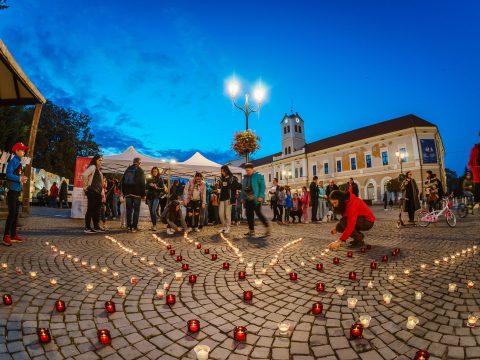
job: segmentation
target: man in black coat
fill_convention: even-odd
[[[318,177],[314,175],[312,183],[311,181],[309,188],[310,190],[310,195],[312,211],[312,216],[311,220],[312,222],[316,222],[318,221],[317,216],[318,205],[319,201],[318,196],[319,198],[318,181]]]

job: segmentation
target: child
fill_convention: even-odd
[[[301,207],[304,219],[304,223],[307,224],[308,222],[308,211],[310,204],[310,194],[307,190],[307,188],[305,185],[302,189],[303,193],[302,200],[302,207]]]
[[[281,224],[285,224],[284,220],[283,219],[283,215],[285,203],[285,192],[284,187],[280,186],[277,195],[277,207],[279,215],[278,219],[278,223]]]
[[[292,200],[292,209],[290,212],[290,216],[291,216],[293,220],[292,223],[295,223],[295,217],[298,216],[298,220],[300,224],[302,216],[301,205],[301,200],[298,196],[298,193],[294,193]]]
[[[217,185],[215,185],[211,195],[210,201],[212,208],[212,213],[213,221],[214,225],[218,225],[220,223],[219,216],[219,198],[218,194],[219,190]]]
[[[187,226],[178,201],[174,200],[167,206],[162,214],[162,218],[167,224],[167,234],[172,235],[178,232],[187,232]]]
[[[290,189],[287,189],[286,192],[285,203],[284,208],[285,206],[285,221],[286,223],[290,223],[290,214],[291,210],[293,207],[292,198]]]

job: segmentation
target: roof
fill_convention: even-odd
[[[46,101],[44,97],[26,75],[10,53],[1,39],[0,40],[0,106],[27,105],[44,104]]]
[[[279,122],[281,123],[283,122],[285,118],[289,118],[291,119],[298,118],[303,121],[303,120],[300,115],[299,115],[297,111],[294,115],[293,113],[289,115],[286,114],[288,113],[285,113],[285,114],[281,121]]]
[[[199,152],[195,152],[195,154],[193,155],[188,159],[181,163],[181,164],[190,165],[205,166],[215,167],[219,167],[223,166],[219,164],[208,159]]]
[[[436,127],[436,125],[417,116],[412,114],[411,114],[381,122],[323,139],[310,143],[305,145],[305,153],[309,153],[326,149],[377,136],[415,127]],[[254,166],[260,166],[273,162],[273,157],[283,154],[280,152],[275,154],[263,157],[252,161]],[[297,116],[293,114],[287,117]]]

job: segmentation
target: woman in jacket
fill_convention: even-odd
[[[157,216],[157,208],[158,208],[161,195],[165,193],[166,189],[165,188],[164,182],[160,175],[159,167],[153,167],[151,170],[151,177],[147,181],[147,189],[146,202],[149,208],[150,218],[151,218],[152,226],[151,230],[156,232]]]
[[[200,211],[206,207],[206,189],[205,182],[201,173],[197,172],[193,178],[185,185],[184,192],[184,204],[187,209],[187,223],[194,231],[199,232]]]
[[[303,193],[302,200],[302,212],[304,220],[304,223],[307,224],[308,222],[308,210],[310,203],[310,194],[307,190],[307,188],[305,185],[302,189]]]
[[[180,203],[176,200],[170,202],[162,214],[165,214],[164,220],[167,224],[167,234],[172,235],[178,232],[187,232],[187,226],[185,222],[183,214],[180,208]]]
[[[415,222],[414,218],[416,210],[420,209],[419,192],[416,182],[413,178],[411,171],[407,171],[405,180],[403,181],[401,186],[403,202],[403,211],[408,212],[410,224]]]
[[[84,232],[88,234],[105,231],[99,225],[102,202],[103,180],[103,176],[101,169],[103,159],[101,155],[95,155],[92,159],[88,167],[82,175],[84,191],[87,197],[87,210],[85,216],[85,228]],[[93,220],[93,228],[90,226]]]
[[[220,191],[219,194],[219,217],[223,227],[220,231],[224,233],[229,233],[231,224],[232,204],[236,202],[235,199],[236,190],[240,189],[239,188],[238,179],[234,176],[227,165],[223,165],[221,168]]]
[[[286,190],[285,203],[285,216],[284,220],[286,223],[290,223],[290,213],[293,207],[292,197],[290,189],[287,188]]]

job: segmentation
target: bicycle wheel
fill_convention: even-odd
[[[454,213],[455,212],[449,211],[445,213],[445,218],[448,226],[453,228],[454,227],[456,226],[456,217]]]
[[[460,218],[464,218],[468,215],[469,211],[468,207],[464,204],[462,203],[458,205],[457,209],[457,213]]]
[[[422,220],[423,217],[429,214],[429,211],[425,209],[421,209],[417,214],[417,222],[419,226],[426,227],[430,224],[430,222],[425,220]]]

